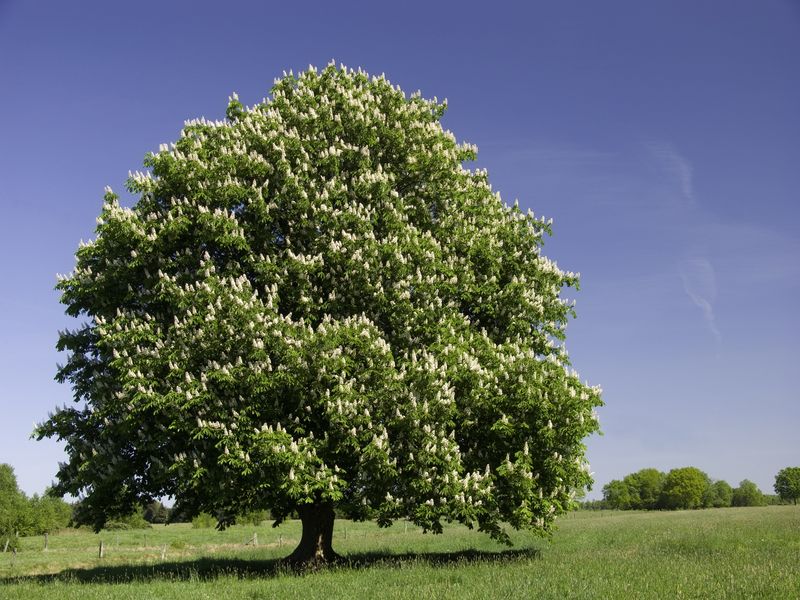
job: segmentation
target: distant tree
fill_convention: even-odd
[[[796,505],[797,501],[800,497],[800,467],[786,467],[778,472],[775,478],[774,490],[782,500],[791,501]]]
[[[67,526],[71,516],[71,506],[59,498],[53,496],[49,490],[42,496],[35,494],[29,499],[18,487],[17,480],[12,467],[7,464],[0,464],[0,546],[4,546],[6,539],[13,540],[9,542],[9,547],[14,547],[17,536],[36,535],[56,531]]]
[[[23,534],[30,520],[29,507],[26,497],[19,489],[13,467],[7,464],[0,464],[0,545],[4,545],[8,539],[10,548],[16,547],[17,541],[17,534]]]
[[[151,526],[149,522],[144,517],[144,509],[140,509],[126,515],[107,520],[105,524],[104,528],[108,530],[120,530],[141,529],[145,529]]]
[[[756,484],[746,479],[741,481],[738,487],[733,490],[732,501],[732,506],[742,507],[751,506],[762,506],[766,503],[762,493]]]
[[[713,482],[709,485],[703,498],[703,506],[710,508],[729,507],[732,503],[732,499],[733,489],[725,480],[718,480]]]
[[[784,505],[789,503],[789,501],[782,499],[779,495],[775,494],[768,494],[764,493],[763,498],[766,505],[775,506],[780,505]]]
[[[605,500],[601,499],[599,500],[586,500],[579,503],[579,508],[585,510],[601,510],[610,508],[607,504]]]
[[[631,508],[651,510],[657,508],[666,476],[664,473],[654,468],[645,468],[635,473],[628,475],[623,480],[629,488],[632,502]]]
[[[189,516],[205,511],[231,520],[248,511],[270,509],[279,521],[297,511],[304,530],[292,562],[335,559],[331,543],[335,515],[376,519],[383,527],[403,517],[430,531],[442,532],[442,521],[458,521],[508,542],[505,524],[547,534],[555,518],[573,506],[573,493],[591,483],[583,440],[599,428],[593,409],[601,404],[599,388],[587,386],[572,368],[563,342],[574,307],[562,294],[580,280],[540,253],[550,223],[502,202],[483,169],[467,169],[477,150],[441,127],[445,104],[406,94],[385,79],[333,65],[276,80],[270,98],[248,109],[232,97],[224,121],[188,121],[176,143],[146,156],[147,173],[132,174],[126,186],[138,199],[128,208],[108,189],[94,240],[76,250],[76,270],[58,284],[68,314],[84,321],[77,329],[61,333],[58,347],[69,355],[57,378],[73,387],[76,405],[60,409],[37,429],[36,436],[62,439],[68,458],[58,471],[58,492],[85,496],[80,516],[95,527],[162,496],[174,496],[177,508]]]
[[[53,495],[49,489],[41,496],[35,494],[29,501],[30,508],[29,512],[30,518],[27,533],[30,535],[40,535],[46,533],[51,533],[67,527],[71,521],[72,511],[72,507],[62,499]]]
[[[159,524],[168,523],[170,516],[170,510],[159,501],[153,501],[145,507],[143,515],[144,519],[150,523],[155,524]]]
[[[610,509],[623,510],[629,510],[635,501],[631,494],[631,490],[628,484],[623,480],[612,480],[604,486],[602,491],[603,495],[603,501],[606,507]]]
[[[703,506],[703,498],[710,483],[708,475],[695,467],[684,467],[671,470],[666,476],[661,494],[659,503],[663,508],[674,509],[686,509],[699,508]]]
[[[270,513],[266,510],[254,510],[242,514],[237,517],[237,522],[248,523],[257,526],[270,518]]]
[[[199,529],[211,528],[215,526],[218,522],[217,518],[208,513],[202,512],[193,517],[191,521],[192,525],[192,528]]]

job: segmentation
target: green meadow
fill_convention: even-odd
[[[0,553],[0,598],[166,598],[452,598],[800,598],[800,506],[771,506],[666,512],[581,511],[562,518],[551,540],[516,532],[512,549],[460,526],[447,526],[443,535],[434,536],[401,521],[384,530],[373,524],[337,520],[333,546],[349,560],[346,564],[299,573],[284,570],[279,561],[299,540],[299,522],[288,522],[280,527],[237,525],[222,532],[183,525],[155,526],[146,530],[92,532],[74,529],[49,536],[46,552],[43,537],[22,538],[19,553]],[[98,557],[101,539],[105,557]]]

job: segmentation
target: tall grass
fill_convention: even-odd
[[[181,525],[157,526],[147,530],[93,533],[77,530],[50,536],[48,552],[43,552],[43,538],[24,538],[18,556],[0,555],[0,598],[315,598],[800,598],[800,506],[769,507],[650,513],[597,511],[573,513],[560,521],[560,527],[550,542],[525,533],[514,533],[515,547],[510,550],[460,526],[449,527],[442,536],[425,535],[417,528],[402,522],[383,530],[370,523],[336,522],[334,547],[349,558],[352,564],[301,574],[284,571],[277,559],[288,554],[299,538],[299,524],[291,521],[274,530],[269,526],[235,526],[223,532]],[[107,554],[102,560],[97,556],[101,538]],[[259,545],[247,544],[256,532]]]

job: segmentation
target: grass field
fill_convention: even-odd
[[[299,536],[299,524],[291,521],[274,530],[269,526],[237,526],[221,532],[183,525],[157,526],[148,530],[105,532],[68,531],[50,536],[47,552],[42,537],[23,538],[19,554],[0,554],[0,599],[32,598],[225,598],[524,598],[800,598],[800,506],[775,506],[653,513],[578,512],[561,519],[552,542],[521,533],[515,533],[512,550],[493,543],[484,535],[451,525],[442,536],[423,535],[419,529],[401,522],[383,530],[371,523],[336,522],[334,547],[353,563],[299,575],[281,570],[277,560],[291,551]],[[98,558],[99,540],[104,540],[105,558]],[[244,545],[257,533],[259,546]]]

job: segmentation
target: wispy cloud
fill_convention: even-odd
[[[672,197],[680,200],[674,204],[682,221],[689,221],[699,218],[702,212],[696,201],[693,180],[693,167],[690,161],[670,142],[647,142],[646,147],[655,161],[655,165],[668,179],[673,190]],[[703,251],[700,256],[682,260],[679,271],[684,291],[694,304],[701,310],[704,322],[716,341],[718,348],[721,341],[721,333],[717,325],[714,308],[717,293],[716,272],[707,256],[707,252]]]
[[[721,334],[717,326],[714,311],[714,302],[716,298],[717,290],[715,272],[710,262],[705,258],[693,258],[684,261],[681,267],[680,274],[685,292],[696,306],[701,309],[705,323],[719,345],[721,341]]]
[[[665,142],[651,142],[645,145],[667,175],[674,179],[678,186],[681,195],[684,200],[691,204],[695,204],[695,196],[693,184],[693,167],[689,160],[680,153],[672,144]]]

